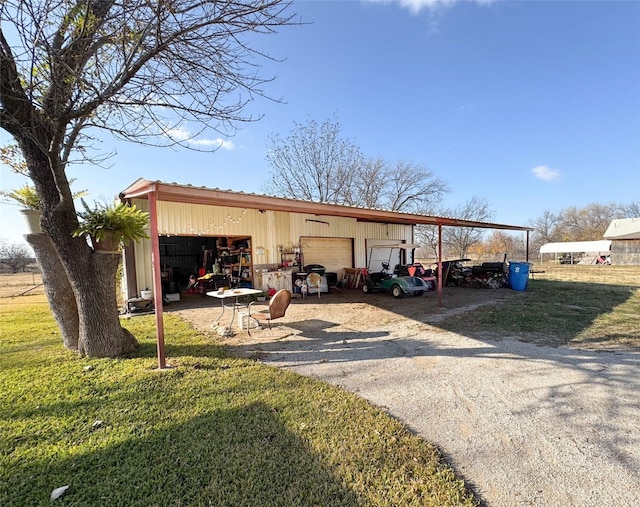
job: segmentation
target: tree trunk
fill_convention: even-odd
[[[61,331],[64,345],[68,349],[77,351],[79,338],[79,326],[78,311],[73,291],[53,244],[45,234],[27,234],[26,239],[33,249],[42,273],[42,279],[46,295],[50,308]]]
[[[78,350],[81,355],[92,357],[112,357],[135,351],[139,348],[139,344],[132,334],[121,326],[119,318],[116,297],[116,275],[121,256],[117,254],[102,254],[96,253],[87,247],[86,270],[71,273],[70,277],[74,286],[79,312],[80,332]]]
[[[19,137],[18,140],[28,168],[29,174],[36,188],[40,203],[42,229],[54,247],[74,294],[78,315],[78,334],[77,349],[80,355],[92,357],[113,357],[136,350],[139,346],[134,336],[121,326],[116,303],[116,274],[120,258],[117,254],[103,255],[95,253],[83,237],[73,237],[78,221],[68,181],[59,160],[40,148],[52,144],[51,134],[46,125],[36,125],[36,131],[42,137],[37,144],[31,137]],[[54,275],[52,266],[43,267],[43,280],[51,280]],[[52,287],[52,294],[58,295]]]

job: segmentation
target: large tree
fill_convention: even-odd
[[[341,137],[341,126],[337,118],[325,119],[321,125],[315,120],[309,119],[304,123],[294,122],[294,127],[285,138],[276,132],[270,136],[270,144],[267,149],[267,159],[271,167],[270,179],[264,186],[265,191],[271,194],[318,202],[343,203],[341,190],[352,185],[356,173],[364,163],[364,158],[355,142]]]
[[[149,1],[69,0],[6,0],[0,3],[0,126],[14,138],[27,164],[27,174],[39,194],[42,230],[49,241],[39,242],[40,255],[55,255],[60,263],[48,263],[43,270],[62,265],[65,279],[60,284],[73,292],[68,306],[77,305],[77,332],[71,324],[63,333],[77,333],[77,340],[68,335],[65,343],[77,343],[78,353],[90,356],[114,356],[137,348],[136,339],[120,326],[115,298],[115,277],[118,261],[95,253],[83,237],[72,237],[78,221],[66,171],[70,162],[99,162],[101,156],[90,151],[92,140],[102,131],[110,131],[122,139],[161,145],[180,144],[184,139],[171,137],[186,120],[227,133],[237,121],[252,120],[243,113],[247,102],[263,92],[263,85],[270,80],[258,77],[256,58],[267,56],[249,45],[255,33],[269,34],[293,19],[287,12],[288,2],[276,0],[194,2],[186,0]],[[64,315],[55,315],[62,327],[67,319]],[[56,279],[43,273],[45,281]]]
[[[640,217],[640,202],[632,202],[628,204],[614,203],[605,204],[591,203],[581,208],[573,206],[561,210],[556,214],[546,209],[541,216],[530,222],[534,229],[532,237],[532,250],[537,251],[543,244],[551,242],[582,241],[600,240],[613,219]]]
[[[304,123],[294,122],[294,127],[285,138],[276,133],[271,135],[267,158],[271,168],[270,177],[264,188],[271,194],[318,202],[325,202],[411,212],[435,208],[448,188],[445,182],[423,166],[402,161],[391,163],[380,158],[368,158],[363,155],[359,147],[352,141],[343,137],[340,124],[335,116],[324,120],[321,124],[311,118]]]
[[[443,255],[444,259],[453,257],[466,258],[471,247],[481,242],[483,233],[482,229],[470,227],[442,227],[442,239]],[[434,211],[428,210],[424,213],[432,213],[440,216],[457,218],[472,221],[486,222],[492,220],[494,213],[485,197],[473,196],[464,203],[452,209],[446,208],[437,209]],[[419,254],[421,258],[438,258],[438,227],[422,225],[416,227],[416,239],[422,246]]]

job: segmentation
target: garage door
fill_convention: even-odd
[[[353,240],[349,238],[306,237],[302,237],[301,240],[303,259],[305,265],[318,264],[325,266],[327,272],[334,272],[338,274],[338,279],[342,278],[342,269],[346,267],[350,268],[353,267]]]

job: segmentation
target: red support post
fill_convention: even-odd
[[[154,299],[157,336],[158,369],[166,369],[166,362],[164,340],[163,312],[162,285],[158,233],[157,218],[157,195],[155,189],[149,193],[150,223],[151,255],[153,277]]]

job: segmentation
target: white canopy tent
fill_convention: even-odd
[[[567,242],[560,242],[548,243],[540,247],[540,260],[545,253],[554,254],[557,261],[558,254],[568,254],[570,257],[572,265],[576,254],[584,254],[596,256],[601,255],[609,255],[611,248],[612,240],[601,240],[597,241]]]

